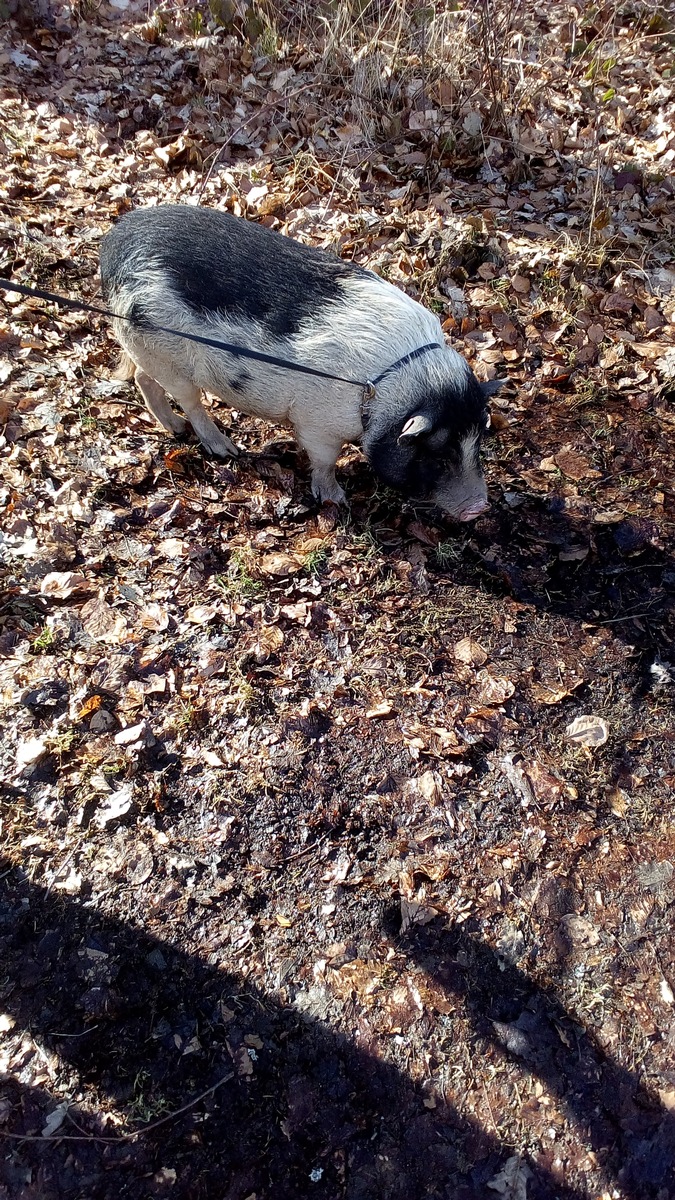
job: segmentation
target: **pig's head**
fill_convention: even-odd
[[[371,420],[363,440],[364,451],[375,472],[386,482],[414,498],[431,500],[456,521],[465,522],[477,518],[488,506],[487,488],[480,462],[480,443],[489,425],[488,397],[500,389],[501,380],[480,384],[465,361],[449,349],[444,371],[436,366],[433,375],[418,381],[414,398],[387,397],[379,411],[375,400]]]

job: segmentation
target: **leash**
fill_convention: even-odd
[[[362,381],[336,375],[297,363],[293,363],[265,353],[234,345],[219,340],[155,325],[150,327],[131,317],[115,313],[107,309],[18,283],[0,277],[0,288],[47,301],[75,310],[92,313],[116,320],[126,321],[148,332],[161,332],[226,352],[237,357],[248,358],[294,372],[348,384],[361,388],[363,393],[362,401],[363,407],[375,398],[377,385],[398,369],[432,350],[444,348],[441,343],[428,343],[401,357],[373,379]]]

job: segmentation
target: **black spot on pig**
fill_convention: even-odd
[[[251,377],[247,372],[243,372],[235,378],[228,380],[229,386],[234,393],[241,393],[245,391],[247,386],[251,382]]]
[[[220,313],[258,323],[268,335],[279,338],[297,334],[303,322],[315,316],[325,305],[346,299],[343,284],[346,279],[367,274],[360,267],[278,235],[263,226],[243,221],[221,211],[185,206],[162,205],[152,209],[138,209],[124,216],[104,239],[101,249],[101,273],[111,294],[134,274],[146,281],[148,270],[158,272],[170,281],[172,292],[198,315],[206,317]]]
[[[143,329],[152,330],[154,326],[153,320],[148,316],[141,302],[135,300],[127,310],[127,314],[131,323],[136,326]],[[108,293],[108,289],[104,287],[104,296],[106,302],[110,302],[110,297]]]

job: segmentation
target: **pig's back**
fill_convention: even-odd
[[[100,262],[104,296],[109,304],[121,293],[132,293],[136,315],[152,318],[152,292],[161,278],[169,287],[175,299],[200,316],[221,314],[258,323],[274,338],[294,336],[304,321],[319,316],[322,308],[345,299],[345,281],[368,273],[321,250],[304,246],[265,227],[213,209],[178,205],[164,205],[152,208],[138,209],[124,216],[102,240]]]

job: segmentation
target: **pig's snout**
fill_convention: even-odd
[[[463,523],[476,519],[488,508],[489,504],[486,482],[476,471],[469,480],[464,476],[447,476],[432,494],[430,499],[454,520]]]
[[[456,515],[456,520],[462,523],[474,520],[487,510],[489,503],[487,498],[477,500],[473,501],[462,507]]]
[[[488,491],[479,456],[480,444],[480,429],[476,427],[461,439],[454,455],[450,456],[431,493],[431,500],[454,520],[464,523],[476,519],[488,508]]]

